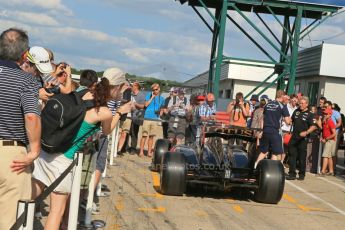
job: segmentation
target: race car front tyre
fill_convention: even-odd
[[[258,174],[257,175],[258,189],[254,193],[255,199],[259,202],[273,204],[277,204],[281,199],[283,194],[285,183],[285,177],[283,165],[280,161],[266,160],[261,160],[257,167]]]
[[[151,166],[152,171],[160,171],[160,167],[163,154],[164,154],[169,151],[170,144],[169,140],[163,139],[158,139],[155,144],[154,155],[152,161],[152,168]]]
[[[160,192],[165,195],[169,195],[180,196],[184,194],[186,189],[186,173],[187,175],[186,166],[186,162],[184,154],[180,152],[166,152],[163,156],[160,174]]]

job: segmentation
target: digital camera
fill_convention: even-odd
[[[51,88],[45,88],[46,92],[48,93],[59,94],[60,92],[60,87],[59,86],[55,86]]]

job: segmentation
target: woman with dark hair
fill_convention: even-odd
[[[64,172],[73,161],[75,153],[81,148],[88,137],[99,130],[101,125],[103,134],[108,135],[118,122],[122,113],[129,113],[132,104],[128,103],[118,108],[117,113],[113,116],[107,106],[107,102],[110,98],[110,90],[109,79],[103,78],[96,84],[93,90],[85,94],[82,99],[85,100],[93,100],[95,107],[91,109],[87,110],[84,120],[74,140],[75,142],[73,146],[64,153],[48,154],[42,150],[38,159],[34,161],[35,168],[33,174],[33,198],[37,197],[42,192],[44,187],[49,186]],[[67,200],[71,190],[73,174],[71,171],[60,184],[55,189],[51,194],[50,203],[50,212],[46,224],[45,229],[59,229],[60,224],[66,205]]]

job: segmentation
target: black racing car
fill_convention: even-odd
[[[261,160],[256,169],[254,169],[253,164],[256,156],[246,152],[242,145],[230,144],[230,139],[244,140],[248,142],[255,142],[254,129],[231,126],[217,125],[203,125],[202,129],[200,141],[188,146],[186,145],[180,145],[171,147],[169,141],[164,139],[157,140],[153,157],[151,169],[160,172],[160,193],[167,195],[175,195],[179,196],[184,194],[188,185],[195,184],[199,184],[207,186],[215,186],[221,189],[242,188],[246,188],[254,191],[254,196],[257,202],[276,204],[281,200],[284,189],[285,179],[283,166],[279,161],[267,160]]]

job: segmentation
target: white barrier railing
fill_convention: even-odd
[[[120,123],[118,123],[113,131],[111,137],[112,135],[111,142],[111,149],[110,154],[109,165],[113,166],[114,165],[113,158],[116,157],[117,157],[118,146],[118,142],[119,132]]]
[[[19,229],[22,230],[33,230],[34,219],[35,207],[35,201],[31,200],[20,200],[18,201],[17,212],[17,218],[19,218],[25,210],[27,210],[25,218],[26,218],[25,224],[20,227]]]
[[[78,157],[78,163],[74,169],[73,176],[72,188],[70,200],[69,216],[68,223],[68,230],[73,230],[77,229],[78,219],[79,201],[80,195],[80,191],[81,177],[82,171],[83,153],[78,152],[74,157]]]

